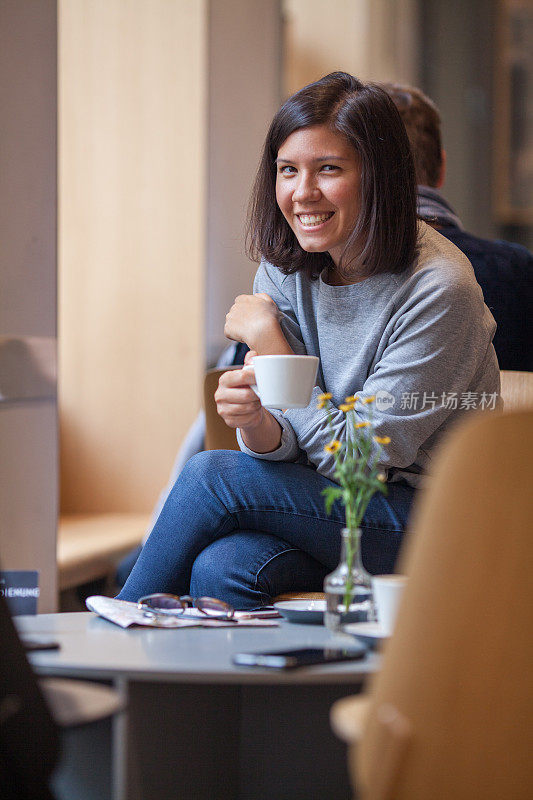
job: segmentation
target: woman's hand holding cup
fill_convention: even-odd
[[[251,350],[246,353],[243,369],[232,369],[222,374],[219,380],[219,384],[214,396],[218,413],[230,428],[240,428],[244,430],[256,428],[262,423],[265,411],[261,405],[260,399],[251,386],[255,384],[255,377],[251,360],[257,353]]]
[[[281,440],[281,427],[272,414],[262,406],[258,396],[251,386],[256,384],[254,370],[250,362],[253,357],[257,355],[256,351],[251,351],[246,355],[244,368],[229,370],[221,375],[218,388],[214,395],[218,412],[229,427],[240,429],[243,440],[246,446],[255,452],[260,453],[272,452],[279,447]]]

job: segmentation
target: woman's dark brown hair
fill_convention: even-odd
[[[356,254],[358,273],[367,276],[384,272],[398,273],[407,269],[415,257],[417,232],[415,171],[409,143],[402,120],[391,98],[378,86],[363,83],[347,73],[334,72],[303,88],[287,100],[275,115],[267,135],[250,202],[247,230],[248,252],[253,260],[264,258],[287,274],[302,270],[315,279],[324,268],[332,263],[328,253],[310,253],[302,249],[276,203],[276,159],[281,145],[296,130],[318,125],[326,125],[347,140],[357,153],[361,163],[360,216],[342,254]],[[349,273],[350,264],[341,261],[340,268]]]

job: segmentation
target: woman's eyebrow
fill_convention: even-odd
[[[338,161],[349,160],[349,158],[336,155],[325,155],[310,159],[314,162],[318,162],[334,160]],[[274,163],[293,163],[294,160],[280,158],[276,158]]]

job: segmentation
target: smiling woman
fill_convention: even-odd
[[[342,273],[366,276],[383,272],[402,272],[413,259],[417,237],[415,173],[410,147],[401,118],[394,105],[377,86],[364,84],[346,73],[334,73],[303,89],[287,100],[274,119],[267,135],[252,195],[248,229],[250,256],[258,261],[263,257],[287,273],[304,268],[310,277],[317,277],[333,260]],[[323,233],[335,229],[340,238],[332,253],[328,246],[320,250],[321,241],[299,240],[298,231],[306,230],[311,221],[309,215],[336,211]]]
[[[278,151],[276,185],[276,201],[303,250],[310,252],[328,252],[337,266],[356,225],[360,206],[360,162],[355,151],[345,139],[324,124],[296,131],[287,138]]]
[[[386,480],[387,494],[374,494],[361,521],[363,562],[370,573],[392,573],[415,492],[440,437],[472,403],[472,399],[499,395],[499,371],[492,342],[495,326],[468,261],[459,250],[416,217],[414,166],[406,133],[397,109],[385,92],[344,73],[333,73],[295,93],[278,111],[268,132],[252,196],[249,219],[249,250],[260,263],[254,283],[254,294],[237,297],[226,318],[225,333],[229,338],[246,343],[253,354],[309,354],[321,359],[310,405],[306,409],[266,410],[252,390],[253,369],[234,369],[222,374],[215,396],[218,412],[230,427],[236,428],[241,451],[201,452],[186,463],[120,596],[128,601],[153,592],[215,596],[240,609],[265,604],[281,592],[321,589],[324,578],[338,563],[341,533],[346,521],[343,505],[337,499],[327,515],[324,506],[324,490],[335,486],[335,453],[330,440],[346,440],[346,419],[341,407],[347,395],[359,397],[353,429],[373,423],[376,463]]]

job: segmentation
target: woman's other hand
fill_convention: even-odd
[[[276,304],[267,293],[258,293],[251,295],[239,295],[235,300],[226,317],[224,333],[229,339],[244,342],[259,354],[280,354],[293,352],[289,346],[283,334],[279,321],[280,313]]]

